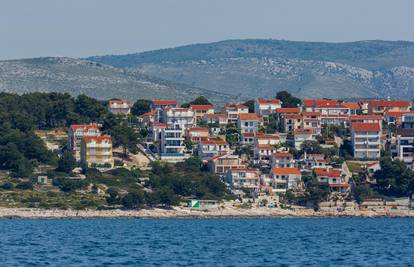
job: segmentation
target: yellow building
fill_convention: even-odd
[[[83,137],[81,144],[81,161],[84,166],[93,167],[113,167],[114,163],[112,151],[112,141],[111,136],[106,135],[102,136],[87,136]]]

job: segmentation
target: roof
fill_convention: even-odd
[[[341,101],[336,100],[318,99],[306,99],[302,101],[305,107],[327,108],[349,108],[345,106],[340,102]]]
[[[130,101],[128,100],[110,100],[109,102],[110,106],[112,104],[125,104],[130,105]]]
[[[269,139],[278,140],[279,138],[280,137],[276,135],[266,134],[259,133],[256,135],[256,139]]]
[[[350,109],[360,109],[360,105],[358,103],[352,102],[344,102],[340,104],[343,104],[341,105]]]
[[[379,115],[353,115],[355,116],[350,116],[351,121],[354,120],[383,120],[383,116]]]
[[[239,119],[242,120],[259,120],[259,118],[257,114],[255,113],[243,113],[239,114]]]
[[[301,173],[299,168],[296,168],[293,167],[289,168],[273,168],[272,170],[272,174],[279,175],[289,174],[300,175]]]
[[[378,123],[352,123],[351,128],[352,126],[352,130],[357,131],[380,131],[380,124]]]
[[[293,155],[289,153],[275,153],[271,155],[274,157],[285,158],[293,158]]]
[[[264,104],[281,104],[281,101],[277,99],[260,99],[260,97],[257,101],[259,102],[257,103]]]
[[[302,115],[305,116],[319,116],[322,114],[319,112],[303,112]]]
[[[208,133],[209,129],[205,127],[193,127],[188,129],[189,132],[200,131],[207,131]]]
[[[245,105],[241,104],[225,104],[224,107],[224,109],[229,108],[240,108],[247,109],[249,108]]]
[[[367,101],[367,102],[369,106],[382,107],[405,107],[410,106],[410,102],[409,101],[393,100],[370,100],[372,101]]]
[[[82,129],[86,130],[93,129],[99,129],[97,125],[98,124],[74,124],[69,127],[73,130]]]
[[[207,145],[227,145],[228,143],[226,141],[222,140],[204,140],[206,141],[201,141],[200,144]]]
[[[325,168],[315,168],[314,171],[315,175],[320,176],[329,177],[333,177],[333,178],[337,177],[341,177],[341,171],[339,169]]]
[[[153,128],[163,128],[168,126],[168,124],[166,123],[154,123],[153,126]]]
[[[346,187],[347,188],[351,186],[350,184],[329,184],[329,187]]]
[[[203,115],[206,116],[208,118],[225,118],[227,117],[226,114],[220,113],[216,113],[214,114],[207,114]]]
[[[393,117],[401,117],[406,114],[414,114],[414,111],[387,111],[384,113],[386,116]]]
[[[216,159],[220,158],[228,154],[220,154],[218,155],[217,155],[208,159],[208,161],[212,161]]]
[[[177,105],[177,101],[175,100],[152,100],[152,103],[155,105]]]
[[[204,111],[208,110],[213,109],[213,105],[209,104],[205,105],[190,105],[190,108],[194,110],[200,110]]]
[[[228,170],[232,171],[236,171],[235,172],[239,171],[254,172],[259,172],[259,170],[255,168],[233,168]]]
[[[313,133],[312,129],[295,129],[294,131],[294,135],[301,134],[313,134]]]
[[[300,108],[296,107],[298,108],[277,108],[276,111],[278,113],[300,113]]]
[[[147,112],[139,116],[139,117],[154,116],[155,114],[155,112],[154,111],[151,111]]]
[[[302,115],[300,114],[288,114],[284,115],[285,118],[292,119],[301,119],[302,117]]]
[[[110,141],[108,142],[112,143],[112,139],[111,136],[107,135],[102,135],[104,136],[84,136],[83,139],[84,142],[90,142],[94,141],[98,143],[102,142],[103,141]]]
[[[243,132],[242,137],[255,137],[255,134],[253,133],[244,133]]]

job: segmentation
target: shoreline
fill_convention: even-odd
[[[206,219],[257,218],[414,218],[414,210],[347,210],[343,211],[331,210],[321,210],[316,212],[311,209],[304,209],[290,210],[278,208],[257,208],[243,209],[227,208],[223,209],[215,208],[200,210],[176,207],[171,209],[164,209],[156,208],[152,209],[130,210],[123,210],[119,209],[109,210],[71,210],[49,209],[27,208],[0,208],[0,219]]]

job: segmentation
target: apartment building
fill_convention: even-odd
[[[179,162],[184,160],[185,158],[184,152],[185,148],[184,140],[185,135],[184,128],[179,124],[170,124],[165,127],[161,128],[160,139],[160,148],[159,148],[161,160],[172,162]]]
[[[202,120],[208,124],[215,124],[222,127],[227,125],[228,123],[227,115],[223,113],[217,113],[215,114],[205,114],[202,119]]]
[[[199,142],[208,140],[209,136],[209,129],[205,127],[192,127],[194,128],[190,128],[186,129],[186,138],[190,140],[194,143],[199,143]]]
[[[127,100],[110,100],[108,104],[108,109],[110,113],[117,114],[127,115],[130,114],[132,105],[131,106],[131,102]]]
[[[243,114],[239,114],[239,117],[237,123],[237,127],[240,128],[241,132],[241,134],[246,133],[251,133],[255,134],[259,131],[258,130],[260,124],[260,120],[257,114],[253,113],[241,113]]]
[[[325,183],[328,185],[331,192],[345,193],[349,192],[351,185],[346,182],[344,177],[340,169],[328,168],[314,168],[313,171],[317,178],[320,183]]]
[[[304,112],[302,113],[303,121],[303,129],[309,129],[311,130],[313,134],[318,135],[321,133],[321,113],[319,112]]]
[[[280,139],[279,135],[275,134],[271,134],[257,133],[258,134],[254,135],[254,141],[255,145],[260,146],[265,145],[269,145],[274,146],[280,144]]]
[[[197,121],[202,120],[203,116],[207,114],[214,114],[214,109],[213,105],[209,104],[205,105],[191,105],[190,108],[194,113],[196,120]]]
[[[81,144],[82,138],[86,136],[100,136],[101,134],[100,132],[97,124],[84,124],[80,125],[71,125],[68,131],[68,149],[74,152],[76,158],[79,159],[80,155],[79,153]]]
[[[220,176],[224,176],[227,172],[228,170],[233,169],[242,169],[247,167],[237,155],[223,154],[221,154],[216,156],[209,159],[208,160],[208,167],[211,174],[219,175]]]
[[[238,168],[236,169],[229,169],[226,174],[225,180],[232,188],[236,189],[240,189],[244,188],[249,189],[254,192],[255,192],[259,191],[260,187],[260,176],[261,172],[257,169],[249,168]]]
[[[217,156],[221,154],[228,154],[230,151],[230,147],[228,143],[226,141],[222,140],[205,140],[207,141],[203,141],[199,142],[198,147],[198,156],[204,160],[208,160],[210,158]]]
[[[196,126],[195,114],[194,111],[189,108],[166,108],[162,110],[161,121],[168,124],[175,124],[173,125],[179,124],[182,129],[191,128]]]
[[[414,158],[414,114],[404,114],[402,117],[402,121],[399,129],[397,129],[396,138],[396,156],[393,158],[397,158],[404,162],[411,168],[413,168]]]
[[[282,102],[280,100],[276,99],[260,99],[260,98],[255,100],[255,104],[254,105],[255,109],[255,113],[262,117],[266,118],[267,117],[271,114],[275,113],[276,111],[276,109],[281,108],[281,106]]]
[[[303,142],[307,141],[311,141],[315,140],[314,137],[313,131],[310,129],[296,129],[293,134],[294,136],[294,145],[295,149],[301,149],[301,146]]]
[[[386,111],[387,112],[393,112],[410,111],[411,104],[410,101],[390,100],[373,100],[369,101],[362,101],[361,104],[361,108],[363,113],[365,114],[380,115],[384,115]]]
[[[290,168],[295,167],[295,161],[292,154],[288,153],[275,153],[271,155],[271,167],[274,168]]]
[[[249,113],[249,110],[247,106],[240,104],[226,104],[223,108],[223,110],[227,117],[228,123],[232,123],[236,124],[238,120],[239,116],[239,114]]]
[[[351,127],[351,136],[354,153],[354,157],[358,159],[380,159],[381,141],[381,126],[377,123],[353,123]]]
[[[112,141],[111,136],[105,135],[103,136],[83,136],[81,143],[81,147],[80,154],[81,162],[83,166],[92,167],[104,167],[113,168],[114,164],[113,156],[112,151]]]
[[[268,145],[258,145],[254,147],[254,157],[256,160],[256,162],[266,163],[270,163],[270,159],[272,155],[273,154],[277,152],[277,151],[276,147]]]
[[[154,111],[155,119],[157,122],[161,122],[162,111],[165,109],[170,108],[175,108],[178,106],[177,101],[173,100],[152,100],[151,107],[150,105],[151,111]]]
[[[272,191],[278,193],[284,193],[289,189],[299,188],[301,181],[301,174],[300,169],[294,167],[290,167],[288,168],[274,168],[271,170],[270,183],[271,188],[272,186]]]

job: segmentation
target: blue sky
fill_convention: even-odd
[[[0,0],[0,59],[6,59],[48,56],[84,57],[93,55],[130,53],[189,44],[239,38],[268,38],[277,39],[336,42],[374,39],[414,41],[414,0],[287,0],[204,0],[112,0]]]

